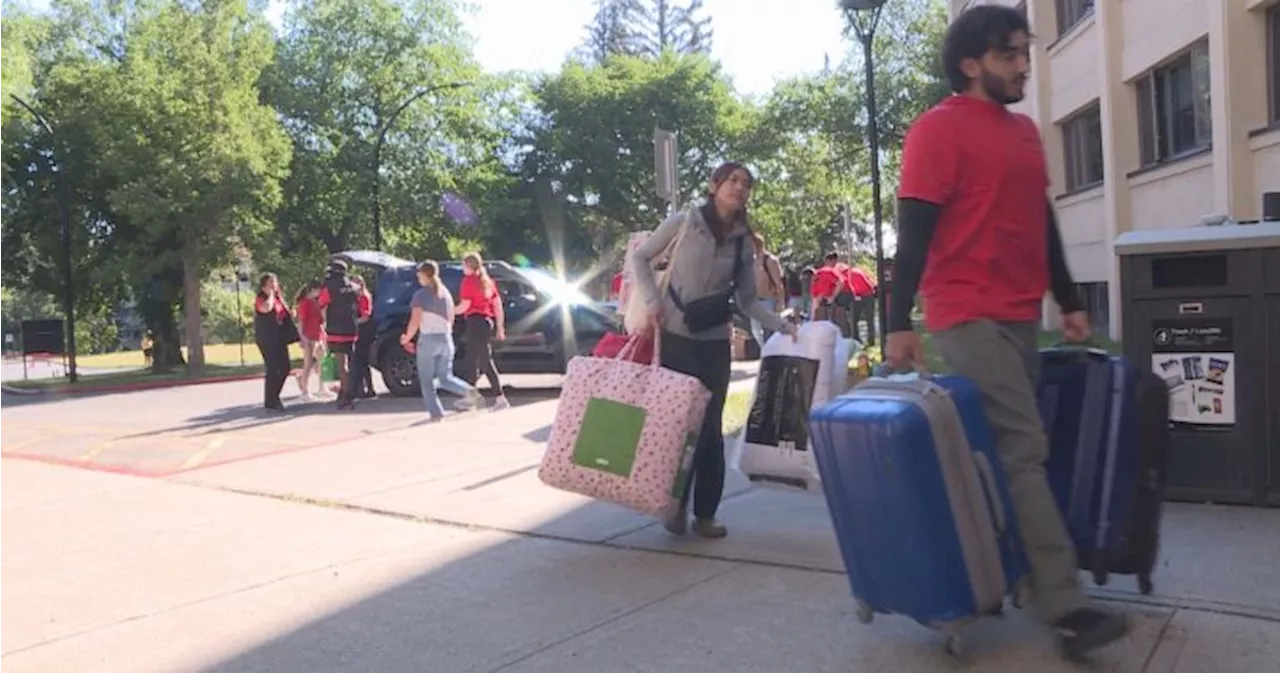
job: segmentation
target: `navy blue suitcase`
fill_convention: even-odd
[[[1111,356],[1102,350],[1064,347],[1042,350],[1038,402],[1050,445],[1047,475],[1077,550],[1081,568],[1092,573],[1097,584],[1106,584],[1111,573],[1137,575],[1141,592],[1148,595],[1153,589],[1151,578],[1158,554],[1163,484],[1168,441],[1168,385],[1156,374],[1138,369],[1125,357]]]
[[[901,614],[948,634],[948,651],[959,653],[958,627],[980,615],[998,613],[1010,593],[1019,606],[1026,592],[1027,565],[1005,479],[994,452],[993,436],[975,384],[958,376],[941,376],[912,382],[873,378],[811,413],[811,437],[825,495],[861,622],[870,622],[875,613]]]

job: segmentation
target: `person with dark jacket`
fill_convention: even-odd
[[[664,221],[644,243],[630,252],[628,266],[636,270],[636,288],[632,300],[645,302],[652,329],[660,329],[659,354],[661,366],[698,378],[711,393],[680,508],[664,523],[670,534],[683,535],[689,528],[687,506],[692,492],[694,533],[705,538],[723,538],[728,530],[714,519],[724,492],[725,466],[722,418],[731,372],[732,297],[750,319],[758,320],[764,329],[796,335],[796,326],[756,301],[755,255],[746,209],[755,179],[745,166],[727,161],[712,172],[706,204],[677,214]],[[661,289],[652,262],[669,253],[666,287]]]
[[[373,384],[370,363],[373,357],[373,350],[376,334],[376,326],[372,319],[373,298],[361,276],[355,275],[350,277],[358,292],[357,303],[357,339],[353,347],[352,362],[353,397],[368,399],[377,397]]]
[[[347,275],[347,264],[340,260],[332,260],[318,300],[325,313],[326,338],[328,350],[335,355],[339,377],[339,394],[337,404],[339,409],[349,409],[353,407],[354,391],[351,380],[348,358],[352,355],[358,332],[358,291]]]
[[[282,411],[284,407],[279,396],[290,373],[290,361],[288,352],[289,330],[292,326],[289,308],[275,274],[267,273],[262,276],[254,305],[254,330],[255,340],[263,358],[265,369],[263,407],[270,411]]]
[[[909,318],[917,289],[926,300],[925,325],[940,356],[953,371],[970,379],[980,388],[1030,566],[1035,606],[1040,617],[1056,631],[1067,654],[1077,656],[1123,638],[1129,629],[1125,616],[1093,604],[1080,588],[1077,553],[1045,474],[1049,448],[1036,396],[1039,361],[1037,334],[1044,294],[1050,290],[1062,313],[1064,340],[1080,343],[1090,336],[1089,322],[1069,270],[1048,190],[1050,183],[1041,136],[1033,120],[1006,107],[1021,100],[1030,73],[1028,20],[1012,7],[980,6],[965,11],[949,26],[943,49],[944,67],[954,93],[924,114],[911,125],[905,140],[898,197],[899,235],[885,352],[890,364],[924,366],[924,348]]]

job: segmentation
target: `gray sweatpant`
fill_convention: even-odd
[[[1041,618],[1050,622],[1086,604],[1079,585],[1076,552],[1046,477],[1044,465],[1048,457],[1048,445],[1035,395],[1039,369],[1036,323],[999,323],[989,320],[980,320],[956,326],[934,334],[933,341],[939,354],[953,371],[974,381],[982,393],[985,408],[996,435],[997,452],[1005,470],[1020,529],[1031,567],[1035,607]]]

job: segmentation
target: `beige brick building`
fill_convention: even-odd
[[[976,4],[1001,4],[1019,7],[1026,13],[1035,36],[1027,98],[1016,107],[1038,122],[1045,142],[1055,201],[1070,265],[1099,326],[1118,338],[1122,329],[1116,263],[1110,244],[1119,233],[1134,230],[1197,225],[1205,216],[1224,215],[1240,221],[1261,218],[1262,193],[1280,191],[1280,0],[949,0],[952,16]]]

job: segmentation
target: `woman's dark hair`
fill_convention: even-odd
[[[733,161],[726,161],[717,166],[712,172],[710,179],[711,186],[708,192],[708,203],[714,203],[714,191],[734,173],[740,169],[748,176],[749,186],[754,187],[756,179],[752,171],[741,163]],[[749,235],[754,235],[754,231],[750,224],[747,209],[745,205],[738,214],[737,220],[747,229]],[[733,225],[726,223],[731,232]]]
[[[417,265],[416,269],[418,274],[424,277],[427,281],[427,285],[438,298],[441,295],[438,277],[439,273],[438,264],[430,259]]]
[[[991,5],[980,5],[965,11],[958,16],[948,29],[943,43],[942,58],[944,68],[951,90],[958,94],[968,89],[971,80],[961,71],[961,63],[966,59],[980,59],[991,50],[1002,51],[1010,48],[1012,34],[1019,31],[1030,34],[1028,21],[1019,10],[1012,7]]]
[[[260,278],[259,284],[258,286],[259,292],[262,292],[265,288],[269,281],[277,280],[276,274],[268,272],[263,274]]]

